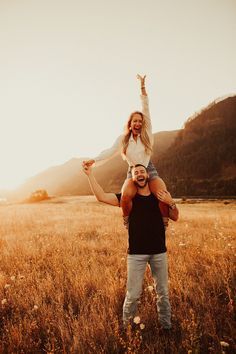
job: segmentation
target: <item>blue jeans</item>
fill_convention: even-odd
[[[163,328],[171,328],[171,309],[169,301],[168,288],[168,275],[167,252],[163,253],[150,255],[134,254],[128,254],[127,265],[127,290],[125,300],[123,306],[123,321],[125,325],[129,319],[134,317],[136,313],[137,306],[137,302],[141,295],[142,289],[142,285],[147,262],[150,266],[154,282],[157,295],[157,308],[159,321]]]

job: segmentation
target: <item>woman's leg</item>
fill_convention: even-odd
[[[167,189],[164,181],[159,177],[158,177],[156,178],[155,178],[149,181],[149,187],[152,193],[157,197],[157,193],[161,190],[165,190],[166,191]]]
[[[123,217],[125,217],[129,216],[130,213],[132,208],[132,200],[137,192],[137,189],[131,178],[127,179],[126,179],[123,185],[122,190],[121,202],[121,206],[123,213]]]

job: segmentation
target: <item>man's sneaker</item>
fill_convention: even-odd
[[[123,224],[127,230],[129,227],[129,216],[123,216]]]

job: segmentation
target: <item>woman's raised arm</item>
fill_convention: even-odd
[[[145,83],[146,75],[142,76],[138,74],[137,77],[138,80],[140,80],[141,90],[141,95],[142,113],[143,113],[146,125],[147,131],[148,132],[151,144],[153,144],[152,126],[151,121],[149,107],[149,101],[148,96],[146,90]]]
[[[147,94],[145,84],[146,75],[145,75],[142,77],[141,75],[137,74],[137,79],[140,80],[141,89],[141,93],[143,96],[147,96]]]

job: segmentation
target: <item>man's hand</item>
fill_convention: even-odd
[[[139,81],[140,79],[141,87],[145,87],[145,81],[146,75],[145,75],[142,77],[141,75],[137,74],[137,78]]]
[[[157,195],[159,200],[169,205],[171,205],[175,202],[174,201],[171,196],[169,192],[164,190],[162,190],[158,192]]]

